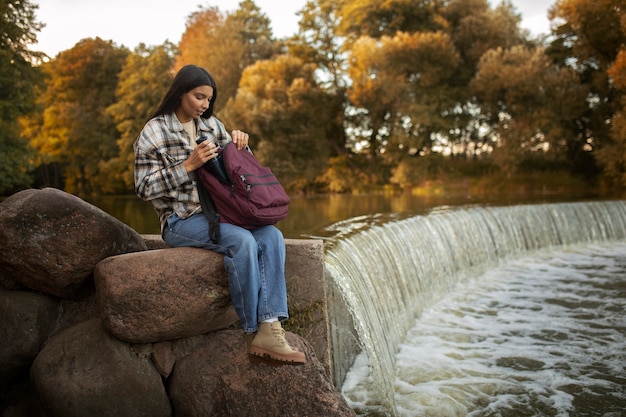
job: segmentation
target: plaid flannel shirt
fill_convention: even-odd
[[[135,160],[134,171],[135,191],[139,198],[152,203],[158,215],[162,232],[165,226],[166,219],[174,213],[183,219],[202,211],[195,182],[195,173],[187,173],[182,163],[189,157],[194,148],[190,145],[190,137],[174,113],[156,117],[147,122],[134,144]],[[213,116],[209,119],[197,118],[197,138],[206,135],[216,137],[219,144],[223,146],[232,140],[221,121]]]

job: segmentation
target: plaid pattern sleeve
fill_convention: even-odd
[[[135,157],[134,176],[136,194],[142,199],[151,202],[158,214],[162,230],[165,224],[165,220],[173,213],[177,213],[181,218],[185,218],[201,210],[197,193],[193,179],[185,170],[183,163],[191,154],[192,149],[189,145],[189,137],[182,126],[172,114],[154,118],[147,123],[134,144]]]

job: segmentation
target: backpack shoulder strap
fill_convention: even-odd
[[[205,187],[202,185],[200,180],[196,180],[196,184],[202,209],[205,216],[209,222],[209,239],[215,244],[219,243],[220,235],[220,215],[216,208],[214,203]],[[200,169],[204,169],[202,166]]]

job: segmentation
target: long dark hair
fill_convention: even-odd
[[[171,113],[178,109],[182,95],[190,91],[199,86],[207,85],[213,88],[213,95],[210,101],[208,109],[200,116],[207,119],[213,115],[214,104],[217,98],[217,86],[214,79],[207,70],[196,65],[186,65],[179,70],[162,100],[151,118],[162,115]]]

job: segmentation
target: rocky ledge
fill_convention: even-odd
[[[50,188],[18,192],[0,203],[0,407],[0,415],[16,417],[35,416],[133,416],[354,416],[353,412],[332,384],[324,285],[322,244],[318,241],[288,241],[286,265],[290,314],[287,339],[306,353],[309,362],[303,366],[283,366],[250,360],[230,298],[222,256],[199,248],[167,248],[158,238],[142,236],[101,210],[72,195]]]

